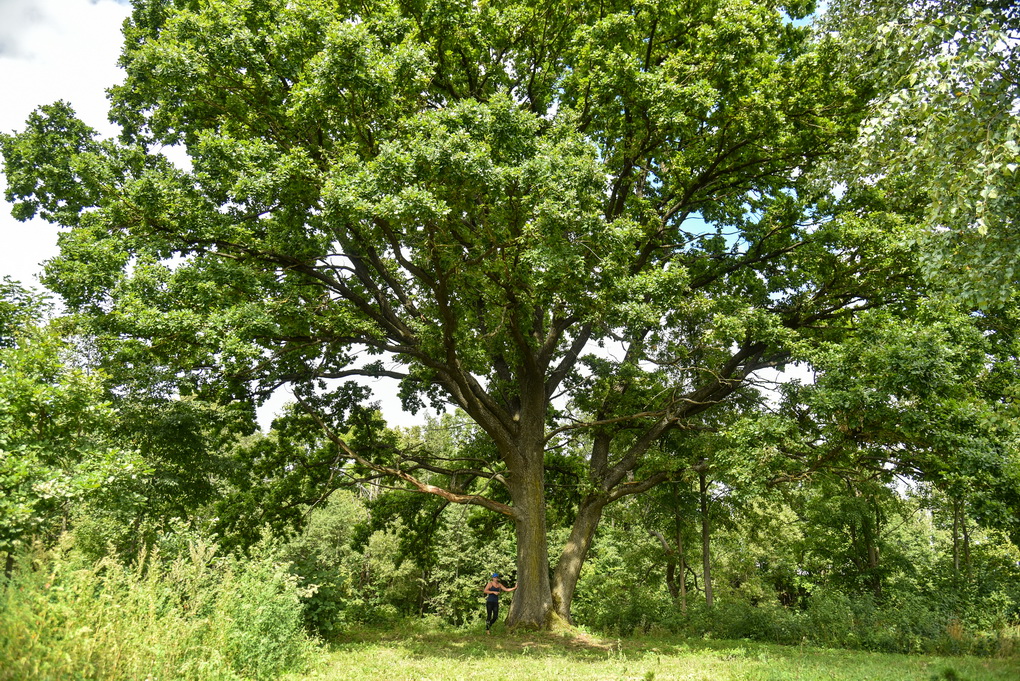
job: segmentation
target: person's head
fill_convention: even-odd
[[[493,572],[491,576],[491,581],[499,581],[501,575],[497,572]]]

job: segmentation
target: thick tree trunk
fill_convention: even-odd
[[[543,473],[543,456],[527,456],[524,464],[514,470],[507,481],[514,507],[517,545],[517,586],[506,622],[508,627],[540,630],[548,628],[551,624],[553,608],[550,584]]]
[[[587,555],[607,501],[604,496],[589,495],[582,500],[569,537],[562,551],[553,576],[552,595],[555,611],[562,619],[572,624],[570,607],[581,569]]]

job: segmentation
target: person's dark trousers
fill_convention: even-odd
[[[491,625],[495,623],[498,617],[498,612],[499,606],[498,602],[486,602],[486,630],[490,630]]]

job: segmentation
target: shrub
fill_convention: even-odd
[[[810,640],[821,645],[841,647],[852,647],[859,641],[854,627],[855,615],[850,597],[841,591],[833,590],[821,590],[811,595],[805,615]]]
[[[700,601],[693,601],[685,615],[675,610],[657,623],[683,636],[728,639],[745,639],[784,644],[806,642],[822,646],[869,650],[879,652],[939,654],[957,655],[968,654],[1007,656],[1014,654],[1020,634],[1017,627],[980,628],[973,625],[974,616],[963,617],[919,595],[900,592],[881,602],[870,594],[849,595],[836,590],[818,590],[808,600],[806,610],[784,607],[775,603],[753,604],[739,599],[720,601],[710,610]],[[981,600],[988,609],[993,605]]]

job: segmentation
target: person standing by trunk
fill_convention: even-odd
[[[490,579],[483,588],[483,592],[486,596],[486,630],[487,634],[491,633],[490,628],[496,621],[498,617],[499,605],[499,596],[503,591],[510,592],[515,591],[519,585],[509,588],[503,585],[500,580],[500,574],[497,572],[492,574]]]

